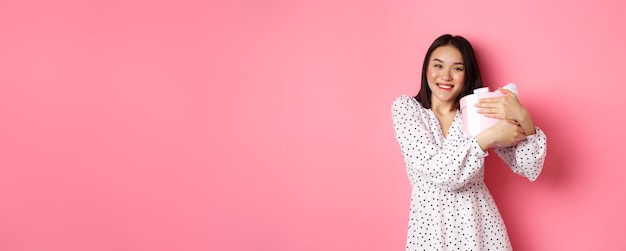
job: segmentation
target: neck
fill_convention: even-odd
[[[431,106],[432,111],[439,114],[444,114],[455,113],[457,109],[457,105],[454,103],[433,103]]]

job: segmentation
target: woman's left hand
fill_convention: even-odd
[[[534,123],[532,121],[530,114],[524,106],[520,102],[517,96],[512,92],[506,89],[500,88],[499,91],[505,94],[505,96],[479,99],[479,102],[475,106],[479,108],[478,113],[488,117],[504,120],[516,121],[525,131],[527,136],[535,133]]]
[[[500,97],[486,98],[479,99],[479,102],[475,106],[479,108],[478,113],[482,114],[487,117],[495,118],[505,120],[521,121],[526,113],[526,109],[523,107],[515,94],[509,90],[501,88],[498,90],[507,96]]]

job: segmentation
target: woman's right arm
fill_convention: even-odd
[[[488,128],[476,136],[476,139],[482,150],[486,151],[490,146],[495,145],[501,145],[503,146],[512,145],[526,138],[524,129],[517,122],[509,120],[501,120],[489,128]]]
[[[442,145],[438,144],[432,131],[428,126],[424,108],[411,97],[403,95],[395,99],[392,106],[392,116],[396,139],[400,146],[409,175],[413,172],[418,172],[433,183],[445,188],[453,190],[463,187],[467,183],[475,178],[482,168],[487,152],[482,150],[475,138],[461,138],[448,140]]]

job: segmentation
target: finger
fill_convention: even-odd
[[[492,106],[492,105],[488,103],[484,103],[478,102],[474,104],[474,107],[483,108],[488,108]]]
[[[493,98],[482,98],[478,100],[478,103],[489,103],[493,102]]]
[[[503,97],[494,97],[490,98],[482,98],[478,100],[478,103],[496,103],[500,102],[505,98]]]
[[[522,128],[518,126],[520,126],[520,123],[515,120],[513,120],[507,119],[506,121],[510,123],[519,127],[520,128]]]
[[[493,112],[488,113],[482,112],[477,112],[480,114],[488,118],[493,118],[501,120],[507,120],[505,116],[505,115],[499,113]],[[513,125],[518,126],[520,125],[515,123],[517,122],[510,122]]]
[[[492,108],[481,108],[483,109],[479,109],[476,111],[480,114],[489,115],[493,115],[497,114],[496,110]]]
[[[512,95],[516,96],[515,93],[514,93],[511,91],[507,89],[501,88],[497,89],[502,93],[506,94],[507,95]]]
[[[484,116],[488,118],[493,118],[501,120],[505,119],[503,117],[503,116],[496,114],[481,114]]]

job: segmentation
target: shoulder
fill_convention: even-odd
[[[423,117],[427,115],[426,109],[413,97],[406,95],[400,95],[394,99],[391,109],[391,114],[394,119],[402,119],[400,118],[406,119],[419,117]]]
[[[393,100],[392,106],[392,110],[396,111],[399,110],[422,110],[423,108],[419,102],[413,97],[406,95],[400,95]]]

